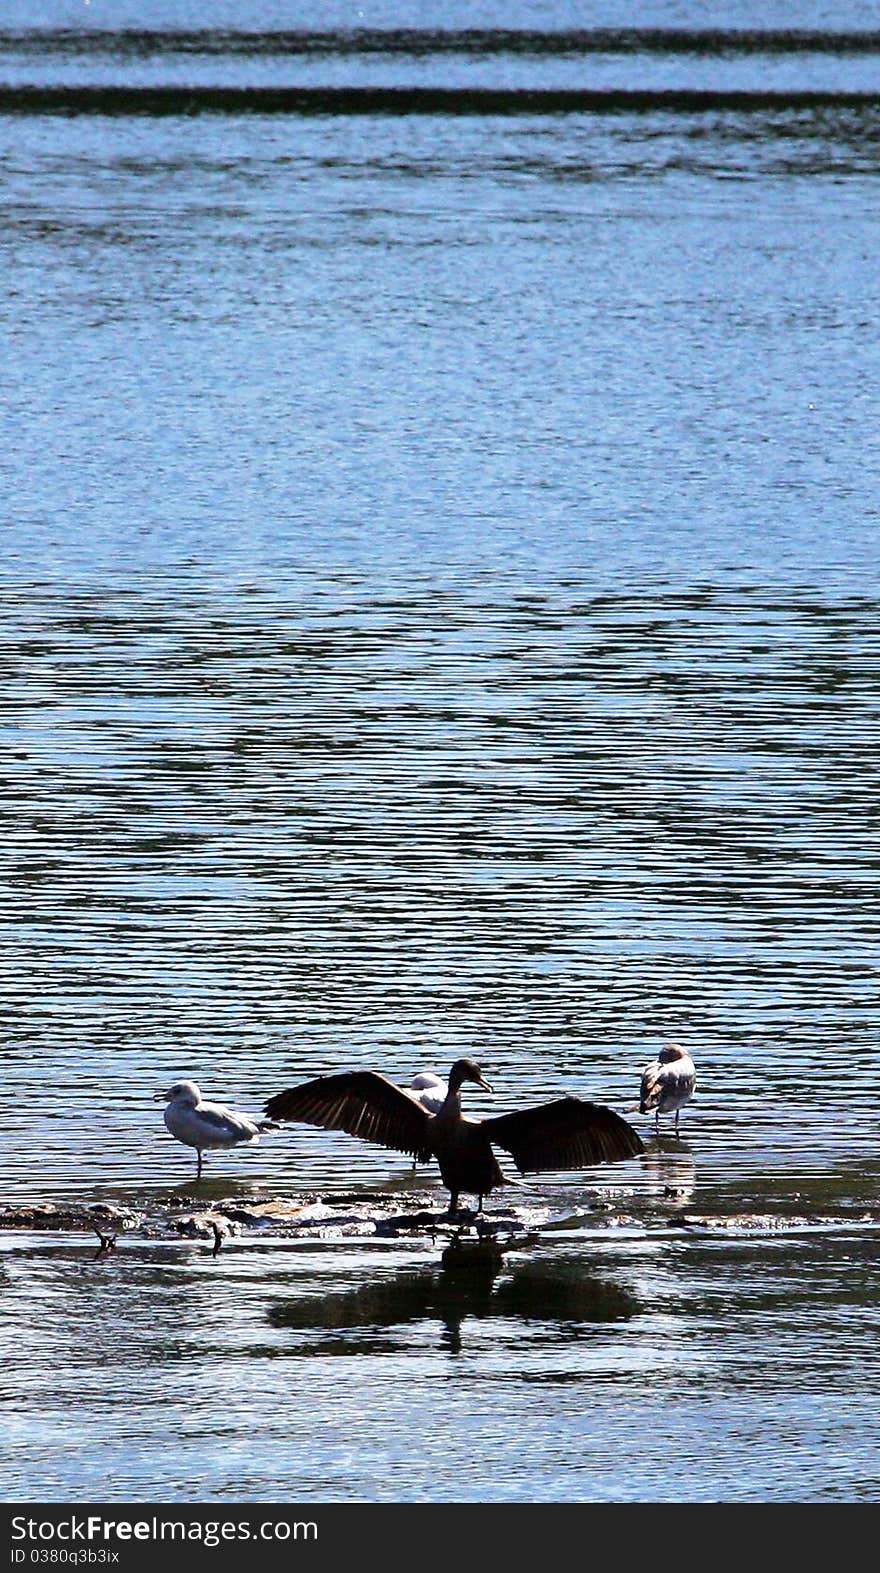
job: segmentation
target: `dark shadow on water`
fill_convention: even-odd
[[[268,1319],[274,1327],[304,1332],[355,1333],[363,1336],[343,1340],[333,1337],[305,1346],[303,1353],[386,1353],[397,1345],[387,1339],[376,1340],[376,1333],[422,1321],[439,1323],[439,1346],[457,1354],[463,1347],[466,1322],[490,1318],[549,1324],[557,1341],[576,1340],[588,1326],[628,1320],[641,1310],[638,1301],[628,1292],[585,1271],[581,1258],[528,1261],[507,1267],[497,1255],[466,1254],[439,1267],[402,1272],[391,1278],[377,1279],[347,1292],[283,1301],[268,1308]]]

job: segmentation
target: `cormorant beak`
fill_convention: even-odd
[[[478,1086],[491,1093],[495,1091],[490,1084],[481,1074],[476,1080]]]
[[[168,1101],[168,1094],[164,1091],[157,1091],[152,1096],[153,1101]]]

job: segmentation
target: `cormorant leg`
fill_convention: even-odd
[[[659,1139],[659,1108],[655,1113],[655,1134]]]
[[[675,1130],[676,1138],[680,1137],[679,1136],[679,1117],[680,1111],[676,1109],[675,1126]]]
[[[202,1168],[202,1150],[197,1148],[197,1180],[201,1178]]]
[[[478,1192],[478,1205],[477,1212],[478,1214],[482,1213],[483,1209],[483,1194]]]
[[[449,1211],[450,1215],[455,1215],[458,1211],[458,1206],[459,1192],[453,1189],[450,1193],[450,1202]]]

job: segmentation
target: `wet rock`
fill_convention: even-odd
[[[337,1229],[348,1229],[371,1233],[375,1231],[375,1218],[365,1217],[363,1212],[341,1212],[337,1209],[320,1201],[302,1209],[296,1218],[297,1227],[321,1232],[323,1226],[330,1224]]]
[[[742,1213],[726,1215],[696,1215],[683,1213],[676,1216],[666,1216],[655,1220],[656,1225],[667,1228],[701,1229],[711,1231],[767,1233],[831,1227],[842,1228],[849,1222],[868,1223],[876,1226],[880,1221],[880,1214],[865,1213],[853,1221],[838,1215]]]
[[[440,1248],[462,1236],[471,1242],[500,1240],[506,1250],[513,1241],[522,1245],[538,1231],[549,1231],[548,1239],[588,1224],[590,1229],[695,1230],[761,1233],[818,1227],[873,1226],[880,1224],[880,1210],[832,1214],[746,1212],[695,1214],[683,1209],[678,1188],[670,1187],[644,1210],[621,1211],[621,1201],[582,1204],[572,1211],[555,1206],[513,1205],[479,1214],[464,1208],[451,1218],[439,1192],[345,1193],[327,1198],[313,1192],[251,1200],[237,1196],[213,1202],[178,1192],[148,1198],[139,1211],[110,1203],[68,1204],[45,1202],[0,1205],[0,1229],[23,1231],[94,1231],[107,1251],[122,1231],[144,1239],[168,1238],[169,1233],[214,1241],[217,1251],[231,1234],[270,1232],[276,1236],[329,1241],[356,1238],[406,1239],[423,1248]]]
[[[82,1209],[58,1207],[51,1203],[16,1206],[0,1206],[0,1227],[10,1229],[66,1229],[91,1227]]]
[[[352,1237],[366,1237],[375,1236],[377,1232],[375,1221],[353,1218],[348,1218],[329,1226],[319,1226],[311,1237],[329,1241]]]
[[[333,1209],[322,1204],[319,1199],[310,1203],[283,1198],[279,1198],[252,1204],[230,1203],[219,1203],[214,1210],[231,1220],[246,1227],[256,1227],[269,1222],[310,1222],[317,1218],[322,1219],[333,1215]]]
[[[168,1220],[169,1226],[181,1235],[193,1238],[211,1238],[216,1241],[218,1234],[221,1239],[230,1235],[239,1233],[241,1225],[212,1210],[180,1216]]]
[[[137,1228],[141,1221],[142,1215],[127,1209],[106,1204],[93,1204],[87,1209],[93,1229],[100,1234],[102,1230],[111,1233],[128,1232]]]
[[[425,1211],[397,1214],[375,1221],[375,1232],[381,1236],[397,1236],[405,1234],[435,1232],[442,1219],[442,1215]]]
[[[140,1220],[140,1216],[126,1209],[117,1208],[104,1204],[59,1206],[51,1202],[18,1206],[0,1205],[0,1228],[22,1230],[95,1230],[98,1224],[108,1234],[134,1228]]]

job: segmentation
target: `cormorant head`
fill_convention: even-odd
[[[449,1086],[451,1091],[457,1091],[466,1079],[474,1082],[485,1090],[492,1093],[493,1089],[483,1076],[479,1066],[472,1059],[464,1058],[456,1061],[451,1068],[449,1078]]]

